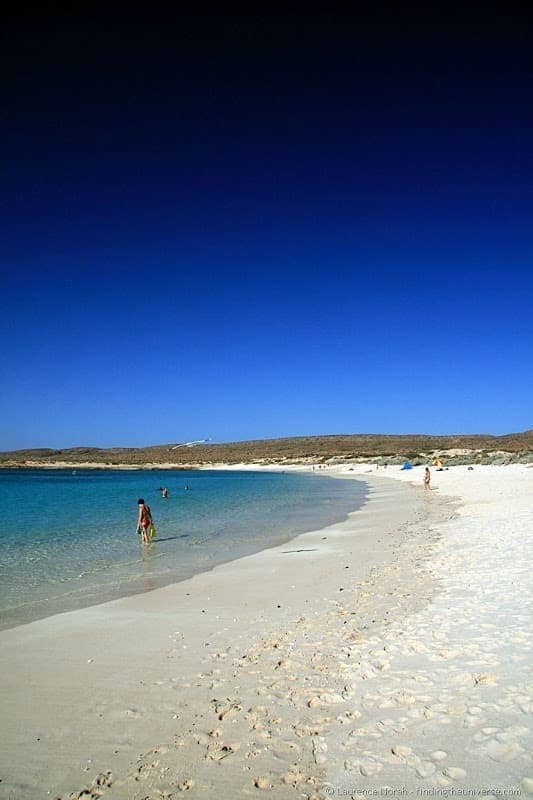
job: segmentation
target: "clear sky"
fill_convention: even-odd
[[[2,270],[0,448],[141,445],[211,437],[215,441],[325,433],[504,433],[533,427],[533,41],[526,19],[511,8],[497,16],[391,14],[383,9],[354,18],[269,16],[92,20],[73,17],[13,21],[4,28],[2,68],[6,86],[3,97],[1,264]]]

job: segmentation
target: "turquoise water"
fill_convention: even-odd
[[[0,470],[0,500],[3,516],[0,557],[0,629],[61,612],[160,587],[189,577],[214,565],[288,541],[294,535],[340,521],[364,502],[364,483],[309,475],[261,472],[209,471],[29,470]],[[142,496],[152,509],[158,535],[151,544],[142,546],[136,533],[137,499]],[[171,497],[163,500],[158,488],[167,485]]]

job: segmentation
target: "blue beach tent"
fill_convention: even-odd
[[[406,461],[403,465],[401,469],[404,470],[408,470],[412,469],[412,464],[408,461]]]

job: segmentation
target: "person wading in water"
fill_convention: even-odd
[[[141,541],[144,543],[149,543],[150,541],[149,531],[153,521],[150,507],[145,503],[144,499],[140,498],[138,500],[138,521],[137,530],[141,535]]]

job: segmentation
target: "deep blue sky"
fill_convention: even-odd
[[[384,9],[349,17],[225,17],[135,20],[66,18],[13,21],[4,30],[1,265],[2,269],[0,449],[34,446],[137,445],[211,437],[216,441],[304,434],[364,432],[510,432],[532,427],[533,261],[533,41],[524,17],[512,10],[495,14],[393,14]]]

